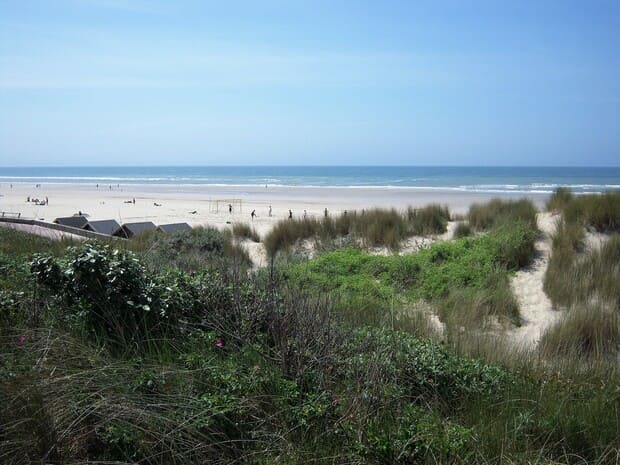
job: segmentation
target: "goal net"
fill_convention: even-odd
[[[210,209],[210,213],[221,213],[219,212],[227,213],[229,212],[229,208],[232,207],[232,213],[242,213],[242,199],[209,199]]]

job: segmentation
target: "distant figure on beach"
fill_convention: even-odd
[[[344,210],[343,215],[344,216],[346,217],[347,215],[347,210]]]
[[[157,206],[158,207],[163,205],[156,202],[154,202],[154,206]]]
[[[29,204],[30,200],[30,196],[27,197],[27,201]]]
[[[289,214],[288,218],[289,220],[292,219],[292,211],[293,210],[289,209]]]
[[[328,210],[326,207],[324,210],[324,216],[327,217],[328,215]]]
[[[81,209],[79,212],[78,210],[78,215],[81,216],[82,216],[82,214]]]
[[[45,204],[48,205],[49,205],[49,201],[47,195],[45,198]]]
[[[255,216],[256,216],[255,210],[252,210],[251,215],[251,220],[253,221]]]
[[[188,212],[191,214],[197,214],[197,212],[195,209],[194,211]]]
[[[135,206],[135,198],[133,198],[132,201]]]
[[[307,217],[307,213],[306,209],[304,209],[303,216],[304,219],[308,218]]]
[[[96,187],[98,189],[99,189],[99,185],[97,182]]]
[[[269,211],[268,216],[271,217],[272,215],[272,207],[270,204],[269,209]]]
[[[232,204],[229,203],[228,206],[229,210],[229,214],[232,214]]]
[[[112,190],[112,186],[110,184],[109,186],[109,190],[111,191]]]

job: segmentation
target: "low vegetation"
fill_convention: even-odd
[[[528,199],[514,200],[508,200],[494,199],[489,202],[484,204],[474,204],[470,207],[467,218],[471,227],[477,230],[489,230],[503,224],[510,224],[517,221],[527,222],[534,230],[537,226],[536,219],[537,210],[533,203]]]
[[[615,193],[573,197],[561,191],[557,196],[566,199],[562,204],[563,218],[558,222],[552,245],[552,253],[544,281],[544,290],[556,306],[566,310],[567,314],[558,325],[550,329],[543,337],[540,348],[546,355],[601,359],[613,359],[620,356],[620,266],[620,235],[615,232],[620,221],[620,196]],[[587,248],[585,241],[585,228],[612,232],[600,248]]]
[[[312,240],[322,242],[323,246],[339,238],[348,238],[366,247],[387,247],[393,250],[397,250],[405,238],[415,235],[441,234],[445,232],[449,218],[448,208],[437,205],[431,205],[427,207],[416,209],[409,208],[404,214],[392,209],[374,209],[350,212],[334,217],[325,217],[320,220],[312,218],[292,219],[279,222],[264,239],[264,243],[269,256],[273,257],[278,251],[286,249],[304,240]]]
[[[364,322],[371,314],[374,322],[386,323],[391,317],[390,310],[395,303],[414,302],[420,299],[435,303],[446,312],[442,315],[448,320],[452,313],[466,312],[466,317],[458,319],[469,326],[479,326],[486,316],[492,315],[518,322],[518,307],[509,289],[508,272],[517,269],[527,263],[533,254],[535,234],[527,223],[517,223],[509,227],[503,226],[485,236],[435,244],[429,249],[410,255],[372,256],[358,249],[345,249],[326,253],[314,260],[289,267],[286,272],[287,279],[311,294],[338,291],[341,308],[353,317],[358,313]]]
[[[42,239],[0,229],[0,463],[234,464],[349,464],[591,463],[600,465],[620,462],[620,405],[617,364],[610,363],[599,371],[588,361],[560,370],[556,358],[571,351],[575,361],[593,352],[609,354],[618,302],[607,300],[608,311],[585,338],[566,327],[544,336],[544,350],[516,367],[514,354],[492,363],[454,351],[454,344],[418,337],[416,320],[400,318],[423,299],[441,309],[443,319],[457,332],[462,325],[467,333],[489,315],[513,320],[516,307],[508,283],[509,274],[530,260],[535,232],[526,219],[508,224],[499,222],[486,233],[436,245],[415,255],[373,256],[353,247],[324,253],[315,260],[283,264],[283,268],[247,274],[247,263],[229,235],[208,229],[170,236],[150,235],[129,243],[52,244]],[[364,230],[351,212],[346,220],[296,222],[300,232],[313,230],[306,238],[357,236]],[[577,234],[569,242],[579,255],[581,243]],[[564,344],[567,340],[580,341],[579,352]],[[293,244],[302,236],[293,233],[288,240]]]
[[[254,228],[245,223],[234,223],[232,227],[232,233],[235,238],[244,239],[248,239],[254,242],[260,242],[260,237]]]

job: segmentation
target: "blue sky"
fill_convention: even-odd
[[[0,166],[103,165],[385,164],[404,165],[620,165],[620,2],[616,1],[388,1],[271,1],[41,0],[0,0]]]

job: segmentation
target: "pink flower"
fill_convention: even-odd
[[[215,342],[215,346],[218,348],[223,348],[225,344],[224,340],[222,338],[218,338]]]
[[[20,335],[17,339],[17,345],[20,346],[24,345],[26,341],[26,337],[24,335]]]

